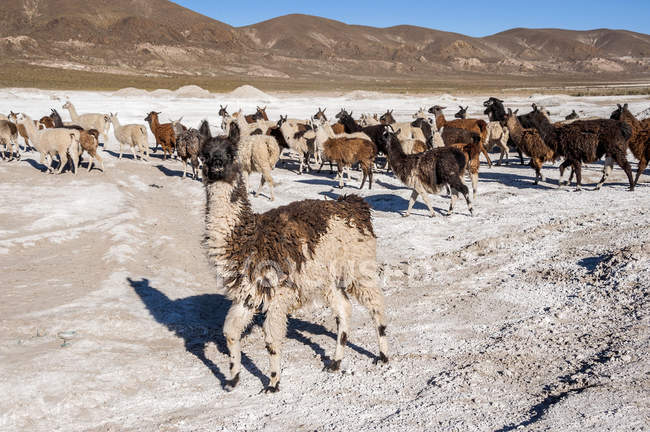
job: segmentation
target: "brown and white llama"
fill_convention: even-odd
[[[382,134],[382,138],[388,151],[391,168],[396,175],[404,184],[413,189],[405,216],[409,216],[412,208],[419,195],[420,195],[430,211],[431,218],[436,215],[426,195],[438,193],[441,187],[447,185],[451,191],[451,201],[448,214],[452,214],[457,194],[462,194],[465,198],[470,212],[473,216],[473,208],[468,189],[462,179],[467,163],[467,159],[461,150],[451,147],[445,147],[437,148],[421,153],[410,155],[405,154],[396,135],[390,126],[386,125]]]
[[[355,298],[368,309],[374,321],[379,345],[379,361],[388,362],[388,350],[383,295],[378,285],[378,270],[376,260],[376,239],[373,229],[369,205],[358,196],[350,195],[336,201],[316,200],[303,200],[259,214],[253,213],[237,156],[237,144],[223,136],[208,140],[202,151],[203,176],[207,199],[205,244],[209,258],[224,283],[228,297],[232,302],[223,326],[230,359],[228,388],[233,388],[239,383],[241,366],[241,335],[257,313],[263,312],[266,316],[262,329],[270,361],[270,380],[265,392],[276,392],[280,389],[281,371],[281,347],[287,331],[287,314],[318,299],[324,300],[333,310],[337,323],[336,351],[326,370],[337,371],[340,367],[349,332],[352,308],[350,298]],[[353,242],[354,247],[340,247]]]

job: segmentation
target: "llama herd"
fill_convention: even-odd
[[[534,183],[547,181],[542,172],[543,164],[562,159],[558,184],[563,185],[564,171],[569,167],[579,189],[582,183],[581,166],[606,157],[602,177],[595,188],[599,190],[609,176],[615,162],[625,171],[633,191],[650,158],[650,119],[638,120],[624,104],[617,107],[608,119],[579,119],[574,110],[564,122],[552,123],[546,109],[533,104],[531,112],[523,115],[506,107],[501,99],[490,98],[483,103],[487,120],[467,117],[468,107],[461,107],[453,120],[447,120],[440,105],[414,112],[411,121],[397,122],[390,110],[381,115],[362,114],[359,120],[342,108],[331,124],[323,108],[305,120],[281,116],[277,122],[269,120],[265,107],[258,107],[254,114],[229,113],[226,106],[220,106],[222,135],[214,135],[205,119],[196,129],[184,126],[180,120],[160,124],[159,112],[151,111],[144,119],[155,138],[154,154],[160,146],[163,159],[175,157],[183,161],[183,179],[187,174],[187,164],[191,164],[194,179],[202,178],[207,197],[205,246],[210,261],[223,281],[231,304],[223,329],[230,356],[228,388],[234,388],[239,382],[241,367],[241,336],[257,312],[267,315],[262,328],[270,362],[270,378],[266,392],[279,391],[281,344],[286,335],[287,314],[320,297],[333,309],[337,325],[336,349],[326,371],[339,371],[349,332],[352,308],[351,297],[367,308],[374,322],[380,350],[375,362],[389,362],[384,301],[378,280],[377,245],[369,204],[357,195],[347,195],[335,200],[305,199],[255,215],[249,199],[249,177],[254,171],[262,175],[255,197],[267,183],[274,200],[273,172],[285,151],[297,158],[297,173],[336,165],[339,188],[344,186],[344,176],[357,166],[363,175],[359,189],[373,186],[373,172],[388,170],[412,191],[405,217],[420,196],[434,217],[435,213],[428,196],[446,190],[450,197],[449,215],[453,212],[456,199],[462,195],[473,216],[473,201],[477,196],[482,154],[488,167],[492,165],[488,150],[498,146],[501,152],[498,164],[509,163],[510,148],[516,150],[523,165],[525,155],[535,173]],[[20,158],[19,136],[24,137],[26,151],[29,147],[39,152],[42,164],[49,157],[48,171],[52,171],[54,159],[59,159],[58,174],[70,163],[75,174],[83,153],[89,154],[88,170],[95,161],[105,170],[98,148],[100,136],[106,142],[111,124],[120,147],[119,159],[127,145],[135,159],[149,160],[148,132],[144,124],[121,124],[117,114],[78,114],[70,101],[62,107],[68,110],[72,121],[65,124],[56,110],[38,120],[13,112],[0,120],[0,144],[5,145],[1,157]],[[627,157],[628,148],[640,164],[634,179]],[[471,180],[472,196],[464,180],[466,174]]]

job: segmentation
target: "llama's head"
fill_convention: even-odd
[[[622,106],[619,104],[617,104],[617,109],[611,114],[610,119],[619,120],[620,122],[624,116],[624,114],[629,114],[628,105],[627,103]]]
[[[51,113],[49,117],[50,117],[55,124],[62,124],[62,122],[61,118],[59,114],[55,109],[51,109]]]
[[[287,115],[284,116],[280,115],[280,118],[276,125],[277,125],[278,128],[281,128],[283,124],[287,121],[288,117]]]
[[[455,113],[454,117],[458,119],[466,119],[467,115],[467,111],[469,107],[470,106],[465,107],[459,106],[460,110],[456,113]]]
[[[414,119],[426,119],[427,117],[427,113],[425,109],[421,107],[413,116]]]
[[[380,138],[379,138],[381,143],[388,149],[395,135],[396,137],[396,133],[391,125],[381,125],[383,126],[381,131]]]
[[[395,123],[395,120],[392,114],[394,110],[386,110],[388,111],[379,118],[381,119],[379,119],[382,124],[391,124]]]
[[[237,179],[240,169],[237,160],[237,145],[231,141],[230,137],[223,137],[221,136],[207,140],[205,144],[201,150],[200,157],[203,163],[203,168],[202,168],[204,180],[208,185],[217,182],[222,182],[234,184]]]
[[[262,107],[264,108],[258,106],[257,108],[256,106],[256,116],[255,120],[263,120],[268,121],[268,117],[266,112],[267,106]]]
[[[518,124],[519,122],[517,117],[518,109],[513,112],[512,109],[508,108],[508,111],[505,117],[505,124],[508,129],[512,131]]]
[[[12,111],[11,110],[9,116],[8,114],[8,119],[13,122],[15,123],[17,122],[17,118],[18,114]]]
[[[161,112],[159,112],[151,111],[144,120],[149,123],[151,124],[154,121],[158,121],[158,117],[160,113]]]
[[[443,110],[447,108],[437,105],[435,105],[430,108],[429,108],[428,112],[435,115],[435,117],[437,117],[443,115]]]
[[[226,106],[220,105],[220,109],[219,110],[218,115],[222,117],[226,117],[230,115],[228,114],[227,109],[227,104]]]
[[[345,109],[341,108],[340,112],[335,115],[335,118],[340,119],[344,116],[349,115],[350,115]]]
[[[70,101],[66,101],[64,105],[61,107],[64,109],[69,109],[73,106],[72,105]]]
[[[545,116],[550,122],[550,111],[548,111],[545,107],[541,106],[538,106],[534,103],[533,102],[531,106],[533,110],[533,112],[538,112]]]
[[[486,107],[487,107],[494,104],[503,104],[503,101],[499,99],[494,97],[490,97],[489,99],[483,102],[483,106]]]
[[[313,119],[318,120],[323,120],[327,121],[327,118],[325,114],[326,108],[325,109],[321,109],[319,106],[318,111],[313,117]]]

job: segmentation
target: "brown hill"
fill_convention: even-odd
[[[305,15],[288,15],[237,29],[165,0],[88,0],[82,3],[76,0],[5,0],[0,11],[0,55],[4,62],[19,62],[124,74],[181,74],[232,77],[255,77],[364,80],[379,78],[419,79],[432,76],[472,74],[515,74],[533,76],[556,74],[574,74],[615,73],[621,75],[647,74],[650,64],[650,36],[622,30],[573,31],[554,29],[514,29],[482,38],[406,25],[382,28],[346,24],[338,21]]]

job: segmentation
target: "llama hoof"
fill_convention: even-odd
[[[389,361],[388,357],[382,352],[380,352],[380,356],[375,358],[376,359],[372,362],[376,365],[380,363],[387,364]]]
[[[280,390],[279,386],[279,382],[274,386],[270,386],[264,387],[266,388],[262,391],[266,394],[271,393],[276,393]]]
[[[340,368],[341,360],[337,360],[335,361],[331,361],[328,365],[323,368],[323,371],[330,372],[335,372],[339,370]]]
[[[227,391],[232,391],[237,385],[239,381],[239,373],[237,373],[233,379],[229,380],[226,381],[225,386],[224,386]]]

